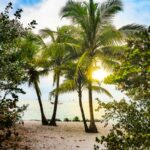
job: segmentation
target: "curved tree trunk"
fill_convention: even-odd
[[[48,122],[45,116],[42,103],[41,98],[39,91],[39,90],[38,86],[36,82],[34,82],[35,89],[37,96],[40,108],[41,115],[42,125],[48,125]]]
[[[57,126],[56,121],[56,116],[58,103],[58,99],[59,93],[57,89],[56,91],[55,100],[53,114],[50,122],[50,126]],[[56,89],[60,88],[59,87],[59,83],[60,77],[58,73],[57,75],[57,79],[56,83],[57,81],[56,85]]]
[[[94,117],[93,107],[92,94],[92,85],[93,84],[89,83],[88,92],[89,90],[89,103],[90,117],[90,121],[89,132],[92,133],[98,133],[97,126],[96,128]]]
[[[85,132],[88,132],[88,128],[85,116],[82,103],[82,93],[81,86],[81,82],[79,82],[78,92],[79,100],[79,104],[80,108],[83,121],[84,125]]]

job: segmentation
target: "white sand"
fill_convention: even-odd
[[[40,122],[38,121],[26,121],[24,127],[21,127],[21,136],[23,137],[19,145],[23,146],[26,145],[27,145],[26,149],[37,150],[84,150],[93,150],[94,148],[95,138],[100,135],[105,135],[109,132],[110,126],[106,128],[105,129],[101,123],[97,123],[97,125],[99,132],[98,134],[89,133],[85,133],[84,131],[83,124],[82,122],[59,122],[57,127],[46,126],[42,126]],[[103,149],[102,147],[101,150]]]

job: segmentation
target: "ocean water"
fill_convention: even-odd
[[[79,105],[78,100],[73,100],[69,101],[65,101],[58,104],[57,114],[57,118],[63,120],[66,118],[72,119],[76,116],[78,116],[81,120],[81,114]],[[22,116],[22,119],[25,120],[41,120],[40,108],[39,105],[38,100],[23,100],[19,101],[18,105],[21,106],[24,104],[28,104],[29,106],[28,105],[27,109]],[[43,102],[44,111],[47,118],[50,119],[52,115],[54,105],[49,102],[51,101],[45,100]],[[89,108],[88,101],[83,101],[83,103],[85,114],[87,119],[89,119]],[[99,111],[94,111],[94,114],[96,119],[100,119],[101,117],[104,113],[105,112],[101,110]],[[95,101],[93,105],[94,107],[95,110],[98,106],[97,102]]]
[[[76,115],[77,116],[81,119],[81,114],[79,106],[78,96],[77,92],[73,92],[69,93],[61,94],[59,97],[59,103],[57,113],[57,118],[62,120],[65,118],[73,119]],[[27,109],[22,117],[23,120],[41,120],[41,117],[39,105],[37,98],[37,96],[34,88],[32,87],[28,87],[28,85],[26,84],[22,86],[22,87],[26,93],[25,95],[19,95],[20,101],[19,99],[18,105],[20,106],[24,104],[28,104],[29,105]],[[50,78],[51,76],[48,77],[44,78],[41,78],[40,86],[42,94],[42,101],[44,109],[45,114],[48,119],[50,119],[52,115],[54,105],[51,104],[49,98],[49,93],[52,89],[53,87],[49,85],[52,85],[52,79]],[[106,102],[111,101],[114,99],[117,100],[119,100],[125,96],[125,95],[116,89],[115,86],[109,85],[103,85],[103,87],[109,91],[112,94],[113,98],[110,98],[104,94],[99,92],[100,93],[97,93],[93,92],[93,102],[94,110],[98,107],[98,102],[94,99],[98,98],[102,101]],[[83,105],[85,113],[87,119],[89,119],[89,111],[88,96],[88,92],[87,90],[83,90]],[[94,111],[94,113],[95,119],[101,119],[101,117],[104,113],[103,109],[99,111]]]

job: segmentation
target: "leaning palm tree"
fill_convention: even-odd
[[[40,108],[41,116],[42,125],[48,125],[48,122],[45,116],[43,107],[41,97],[41,91],[39,85],[40,80],[40,76],[47,75],[48,73],[48,69],[40,69],[40,67],[38,65],[37,57],[36,57],[39,52],[40,52],[40,47],[41,49],[42,42],[39,36],[35,35],[31,33],[28,33],[25,38],[19,40],[19,45],[21,49],[21,55],[22,59],[24,59],[26,63],[26,65],[25,67],[27,71],[28,80],[29,86],[33,86],[36,92]]]
[[[44,37],[50,37],[52,41],[53,42],[49,44],[51,45],[47,45],[47,48],[46,48],[44,53],[43,54],[46,59],[47,57],[47,66],[54,71],[54,77],[53,80],[55,85],[56,83],[56,89],[60,88],[59,87],[60,83],[60,76],[62,75],[62,71],[65,66],[66,63],[72,59],[74,59],[76,54],[76,51],[74,51],[76,48],[76,42],[74,38],[71,36],[74,34],[73,29],[74,31],[73,27],[69,26],[64,26],[62,27],[57,29],[57,32],[52,31],[49,29],[45,29],[41,30],[41,35]],[[54,108],[52,117],[49,125],[56,126],[56,117],[58,102],[59,95],[59,91],[57,90],[56,91],[54,96],[55,96]]]
[[[70,0],[62,10],[62,16],[65,17],[71,18],[73,22],[77,24],[82,28],[83,34],[82,34],[84,39],[83,50],[85,51],[81,57],[81,60],[85,59],[90,59],[90,60],[87,64],[87,70],[89,78],[89,83],[88,87],[89,95],[89,99],[90,119],[90,123],[89,130],[92,132],[97,132],[97,129],[94,120],[92,90],[92,80],[91,82],[92,71],[91,69],[94,62],[97,57],[101,59],[106,60],[104,53],[106,54],[108,52],[104,51],[106,52],[103,51],[103,47],[107,45],[107,46],[115,42],[114,41],[114,40],[120,38],[120,35],[111,23],[111,19],[113,18],[116,13],[122,10],[122,4],[121,0],[108,0],[100,4],[96,3],[95,4],[93,0],[89,0],[89,2],[78,2]],[[92,66],[90,68],[90,70],[88,66]],[[79,61],[82,65],[81,61]]]
[[[45,116],[43,107],[41,97],[41,91],[39,87],[39,85],[40,79],[39,81],[40,76],[47,75],[48,75],[48,71],[47,69],[39,70],[37,70],[39,69],[35,66],[30,67],[32,66],[29,67],[28,65],[28,72],[27,72],[29,79],[28,84],[29,82],[29,86],[31,86],[31,84],[34,88],[36,92],[40,108],[41,115],[42,125],[48,125],[48,122]]]

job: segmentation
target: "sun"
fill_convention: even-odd
[[[92,78],[98,80],[99,81],[103,81],[106,76],[108,76],[108,72],[107,72],[103,69],[98,69],[95,71],[93,71],[92,76]]]

